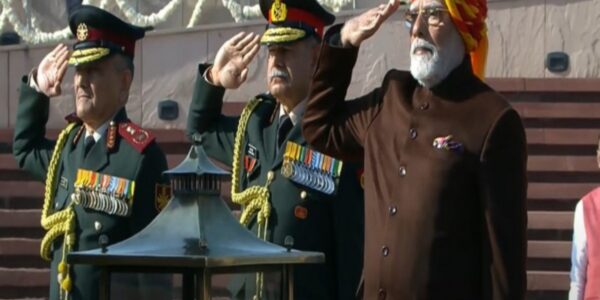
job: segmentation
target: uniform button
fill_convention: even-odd
[[[392,216],[396,214],[397,212],[397,208],[396,206],[393,206],[389,207],[389,214]]]
[[[380,288],[378,292],[378,298],[381,299],[385,299],[386,297],[386,291],[382,288]]]
[[[419,109],[422,110],[427,110],[429,107],[429,103],[427,102],[423,102],[425,103],[420,104]]]
[[[109,243],[109,239],[107,235],[103,234],[99,236],[98,243],[101,248],[101,252],[104,253],[107,251],[107,247]]]
[[[382,254],[385,258],[386,257],[389,255],[389,248],[387,246],[383,246],[382,249]]]
[[[307,192],[305,191],[301,191],[300,196],[301,199],[304,200],[307,198]]]
[[[97,232],[101,231],[103,226],[101,225],[103,224],[98,221],[95,221],[94,223],[94,227]]]
[[[417,130],[414,128],[410,128],[409,133],[410,138],[414,140],[415,138],[416,140],[417,134]]]
[[[399,175],[402,176],[406,176],[407,172],[407,170],[405,166],[400,166],[399,169]]]
[[[59,208],[59,204],[57,201],[54,206],[55,209],[58,209]]]
[[[275,173],[273,171],[269,171],[267,174],[267,180],[269,181],[273,181],[275,177]]]

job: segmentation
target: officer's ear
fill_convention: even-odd
[[[132,73],[129,69],[125,69],[121,74],[121,90],[119,96],[121,104],[126,104],[129,98],[129,93],[133,78],[133,74]]]
[[[120,104],[125,105],[128,101],[129,97],[129,93],[133,78],[131,70],[125,69],[120,72],[119,78],[120,82],[119,99]]]
[[[119,72],[119,76],[121,91],[120,89],[119,99],[122,104],[126,104],[128,100],[130,88],[133,80],[133,64],[130,58],[119,54],[116,63],[115,61],[117,70]]]

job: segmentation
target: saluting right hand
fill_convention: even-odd
[[[48,53],[40,63],[37,69],[37,74],[35,79],[38,87],[42,93],[49,97],[57,96],[61,94],[61,84],[67,69],[68,65],[69,52],[67,46],[63,44],[59,44],[49,53]]]
[[[358,16],[351,19],[345,23],[340,33],[341,42],[345,46],[351,46],[358,47],[362,42],[370,37],[378,30],[382,23],[398,9],[400,5],[406,3],[401,0],[391,0],[386,4],[382,4],[365,12]]]
[[[210,77],[212,84],[229,89],[234,89],[239,87],[246,79],[248,72],[248,66],[260,49],[259,39],[260,41],[260,35],[253,33],[247,33],[241,32],[236,35],[224,43],[218,51],[214,64],[211,69]]]

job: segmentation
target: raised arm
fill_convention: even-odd
[[[69,53],[66,45],[60,44],[46,55],[38,67],[27,77],[23,77],[21,88],[13,141],[13,154],[20,168],[27,170],[38,180],[44,180],[55,142],[45,138],[46,126],[49,115],[49,98],[60,95],[62,81],[66,72]]]
[[[214,65],[201,64],[198,69],[197,79],[188,117],[187,134],[191,141],[201,140],[208,155],[228,165],[232,165],[233,147],[239,117],[229,117],[222,115],[223,98],[226,88],[234,89],[240,86],[246,79],[248,71],[248,65],[255,56],[259,48],[258,40],[259,36],[252,33],[248,34],[241,32],[223,44],[218,53]]]
[[[381,103],[380,89],[376,89],[370,93],[355,100],[345,101],[347,89],[350,83],[360,44],[374,34],[385,20],[399,7],[400,1],[393,0],[387,4],[383,4],[364,13],[350,20],[342,26],[338,25],[330,28],[325,36],[316,70],[314,74],[305,115],[303,121],[303,134],[305,138],[312,146],[325,153],[346,160],[360,160],[363,156],[363,146],[364,138],[368,128],[379,111]]]

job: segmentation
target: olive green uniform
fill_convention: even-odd
[[[296,267],[294,273],[295,295],[296,299],[353,299],[355,294],[362,269],[363,237],[363,193],[360,183],[361,169],[355,165],[344,163],[337,193],[332,196],[296,183],[281,175],[285,143],[278,149],[276,138],[279,125],[278,117],[273,118],[279,111],[276,101],[268,95],[258,95],[262,100],[255,109],[248,120],[244,142],[240,149],[244,152],[240,162],[242,169],[240,181],[242,189],[253,186],[265,186],[269,172],[275,175],[269,187],[271,209],[267,237],[269,241],[283,246],[286,236],[293,237],[295,249],[325,252],[326,264],[310,265]],[[224,88],[209,85],[203,77],[207,65],[200,65],[197,80],[188,118],[188,135],[196,141],[201,140],[204,148],[209,156],[229,166],[233,165],[234,140],[238,125],[239,117],[230,117],[222,115]],[[291,128],[285,140],[306,146],[306,142],[302,136],[300,122]],[[252,275],[248,277],[245,281],[245,292],[241,298],[252,299],[256,285]],[[253,232],[258,231],[255,219],[250,225]],[[301,209],[306,215],[297,216],[297,209]],[[240,296],[239,286],[231,291]],[[272,284],[266,281],[265,286]],[[256,162],[248,164],[248,160]]]
[[[72,251],[78,251],[99,248],[99,238],[108,239],[108,244],[114,244],[131,236],[147,225],[157,214],[155,191],[157,184],[165,183],[161,173],[167,168],[165,156],[153,139],[151,135],[128,121],[125,109],[121,109],[116,115],[113,120],[117,126],[122,127],[116,134],[112,150],[107,145],[108,130],[84,158],[84,140],[85,132],[80,132],[81,124],[76,125],[69,135],[62,151],[56,173],[55,195],[51,203],[51,211],[57,212],[66,208],[71,202],[78,170],[83,169],[107,175],[135,181],[134,197],[130,216],[123,217],[101,211],[74,205],[76,217],[75,226],[76,243]],[[38,180],[45,181],[50,161],[56,142],[45,138],[45,129],[49,113],[49,98],[30,87],[25,77],[21,90],[14,135],[13,153],[20,167],[28,171]],[[99,268],[85,265],[72,265],[69,270],[73,281],[73,288],[70,295],[72,299],[98,299]],[[50,285],[50,300],[59,299],[59,286],[57,282],[57,265],[62,260],[63,248],[63,240],[62,235],[53,242]],[[122,134],[128,126],[132,135]]]

